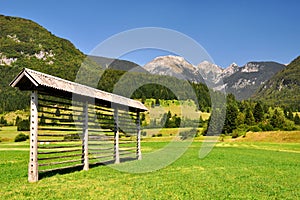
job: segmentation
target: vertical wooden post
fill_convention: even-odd
[[[84,165],[83,170],[89,170],[89,166],[88,149],[88,102],[85,102],[83,106],[83,115],[84,119],[83,123],[83,146],[82,144],[83,150],[83,161]]]
[[[136,154],[137,160],[141,160],[142,159],[141,146],[141,132],[140,117],[140,113],[141,112],[137,111],[137,145]]]
[[[116,107],[114,110],[114,156],[115,164],[119,164],[120,163],[119,150],[119,121],[118,110]]]
[[[28,171],[28,181],[30,182],[34,182],[38,181],[38,161],[37,157],[38,145],[37,138],[38,140],[38,93],[37,91],[33,91],[31,92],[30,101],[30,157]]]

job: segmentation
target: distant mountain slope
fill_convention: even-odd
[[[215,64],[210,63],[206,61],[194,66],[188,62],[183,58],[176,56],[161,56],[163,57],[158,57],[144,66],[144,68],[153,74],[173,76],[182,79],[188,80],[192,82],[201,83],[205,83],[211,88],[218,90],[225,88],[227,93],[233,93],[238,100],[246,99],[250,98],[253,93],[265,82],[271,78],[271,77],[286,66],[275,62],[249,62],[244,67],[240,67],[234,63],[228,67],[224,69]]]
[[[146,70],[137,64],[133,62],[125,60],[111,58],[96,56],[89,55],[88,58],[98,64],[102,66],[103,66],[104,69],[110,69],[126,71],[131,71],[147,72]]]
[[[279,72],[261,86],[260,88],[253,96],[254,99],[260,99],[272,103],[279,105],[283,105],[291,107],[295,110],[300,110],[300,56],[294,60],[283,70]]]
[[[145,65],[144,68],[152,74],[168,76],[172,76],[177,78],[192,81],[190,82],[204,83],[204,81],[202,77],[195,67],[183,58],[182,57],[169,55],[170,56],[161,56],[156,58],[150,62]]]
[[[244,67],[239,67],[236,71],[229,76],[224,77],[223,81],[226,85],[226,89],[227,93],[231,93],[235,95],[238,100],[246,99],[250,98],[261,85],[267,81],[272,77],[278,72],[285,68],[285,66],[281,64],[274,62],[250,62],[243,66]]]

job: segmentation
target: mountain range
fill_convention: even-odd
[[[193,82],[199,82],[207,84],[211,88],[218,90],[225,89],[226,92],[234,94],[238,100],[249,99],[261,85],[266,82],[278,72],[284,69],[285,65],[274,62],[250,62],[241,67],[234,63],[224,69],[217,65],[206,61],[202,62],[195,66],[190,63],[181,57],[175,56],[164,56],[156,58],[152,61],[146,64],[144,68],[153,74],[173,76]]]

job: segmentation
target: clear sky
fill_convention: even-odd
[[[33,20],[43,26],[57,36],[70,40],[78,49],[87,54],[97,45],[113,35],[133,28],[152,27],[161,27],[176,30],[192,38],[202,45],[218,65],[225,67],[234,62],[241,66],[250,61],[276,61],[284,64],[288,63],[300,55],[300,0],[294,0],[197,0],[128,0],[124,1],[108,0],[104,1],[100,0],[50,0],[46,1],[36,0],[0,0],[0,13],[5,15],[21,17]],[[156,51],[154,52],[146,51],[123,57],[142,65],[150,61],[153,57],[168,53]]]

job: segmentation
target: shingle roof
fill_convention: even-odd
[[[77,83],[66,80],[53,76],[43,73],[26,68],[24,68],[15,78],[9,85],[13,87],[17,87],[22,90],[30,90],[34,89],[46,91],[49,89],[70,93],[82,96],[116,104],[123,106],[127,106],[132,109],[136,109],[142,111],[147,111],[147,109],[141,102],[134,100],[118,95],[110,93],[100,90],[87,86]]]

